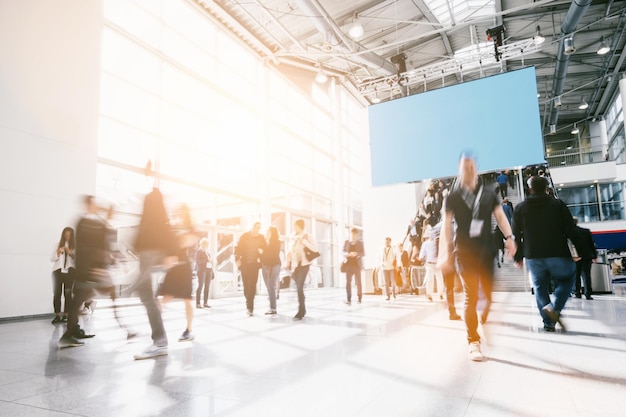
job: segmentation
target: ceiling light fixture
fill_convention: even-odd
[[[561,98],[562,97],[558,96],[554,99],[554,107],[557,108],[561,107],[562,105]]]
[[[574,123],[573,128],[571,132],[573,135],[577,135],[579,132],[579,130],[576,123]]]
[[[556,125],[553,124],[549,126],[551,136],[552,135],[556,134]]]
[[[580,110],[584,110],[588,108],[589,106],[589,105],[583,97],[581,100],[581,102],[578,107]]]
[[[536,45],[540,45],[545,42],[545,37],[541,34],[540,30],[540,26],[538,25],[536,29],[536,33],[534,37],[533,36],[533,41],[535,44]]]
[[[610,50],[610,48],[608,44],[606,42],[603,35],[599,48],[597,50],[597,54],[599,55],[603,55],[607,54]]]
[[[570,55],[574,53],[575,53],[576,49],[574,45],[574,40],[572,36],[568,36],[563,39],[563,48],[564,46],[563,53],[566,55]]]
[[[323,84],[327,82],[328,78],[328,76],[324,73],[322,69],[320,67],[320,69],[316,75],[315,80],[318,84]]]
[[[381,102],[381,100],[378,96],[377,93],[371,100],[371,101],[373,104],[377,104]]]
[[[358,17],[357,13],[355,11],[353,18],[352,23],[348,31],[349,36],[354,39],[358,39],[362,37],[364,33],[364,29],[362,25],[357,21]]]

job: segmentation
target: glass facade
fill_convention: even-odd
[[[558,190],[558,197],[566,203],[573,216],[578,217],[580,222],[594,222],[612,220],[621,220],[626,219],[626,215],[624,201],[624,188],[626,183],[620,182],[615,183],[601,184],[594,184],[582,187],[572,187],[562,188]]]
[[[104,16],[99,140],[98,196],[114,202],[120,213],[114,220],[119,227],[137,224],[143,196],[157,182],[171,207],[183,202],[191,207],[195,224],[209,237],[219,273],[234,274],[232,250],[239,236],[256,220],[261,220],[264,228],[274,224],[287,241],[294,219],[302,218],[320,246],[321,257],[317,260],[319,282],[326,286],[338,285],[335,275],[341,261],[338,243],[343,241],[345,227],[362,227],[362,195],[367,183],[367,112],[346,91],[336,86],[332,80],[323,85],[315,84],[311,73],[311,91],[306,92],[275,68],[263,62],[251,49],[185,0],[137,1],[104,0]],[[215,290],[225,294],[234,287],[227,279]],[[147,163],[158,175],[158,180],[145,175]]]

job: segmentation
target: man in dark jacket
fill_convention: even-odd
[[[575,276],[576,267],[568,243],[568,238],[578,250],[581,246],[579,235],[570,212],[565,203],[547,194],[547,181],[544,177],[531,177],[530,184],[532,194],[518,205],[514,215],[513,230],[519,248],[514,258],[517,266],[521,267],[523,258],[526,258],[526,264],[531,274],[538,308],[544,323],[544,329],[550,332],[555,331],[555,326],[557,322],[564,328],[560,318],[560,314],[570,294]],[[555,281],[554,300],[552,304],[549,294],[549,288],[551,279]]]
[[[597,251],[592,237],[591,230],[578,226],[578,219],[574,216],[574,220],[581,240],[581,246],[576,248],[581,259],[576,262],[576,273],[575,290],[576,298],[581,298],[581,274],[584,281],[585,296],[587,300],[592,300],[591,293],[592,293],[591,278],[591,264],[596,261],[597,255]]]
[[[235,254],[238,266],[241,272],[248,315],[252,317],[254,308],[254,298],[256,294],[256,289],[259,271],[261,264],[260,257],[264,250],[266,245],[264,237],[260,233],[261,227],[261,223],[255,222],[251,230],[245,233],[241,236],[235,249]]]

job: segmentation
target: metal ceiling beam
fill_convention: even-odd
[[[440,23],[424,2],[423,0],[413,0],[413,3],[427,20],[432,23]],[[438,34],[441,38],[447,53],[449,56],[453,56],[453,51],[450,43],[449,38],[445,32]]]
[[[561,26],[561,33],[554,75],[554,80],[551,93],[551,98],[554,99],[562,94],[563,92],[570,56],[571,55],[565,53],[565,40],[575,31],[578,24],[589,7],[592,0],[573,0]],[[548,121],[548,126],[556,126],[559,111],[555,106],[550,106]]]

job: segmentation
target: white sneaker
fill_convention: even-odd
[[[469,345],[469,358],[473,361],[483,361],[483,356],[481,352],[480,343],[481,342],[471,342]]]
[[[168,355],[168,350],[167,346],[160,347],[153,345],[151,345],[142,352],[133,356],[135,360],[140,360],[158,357]]]

